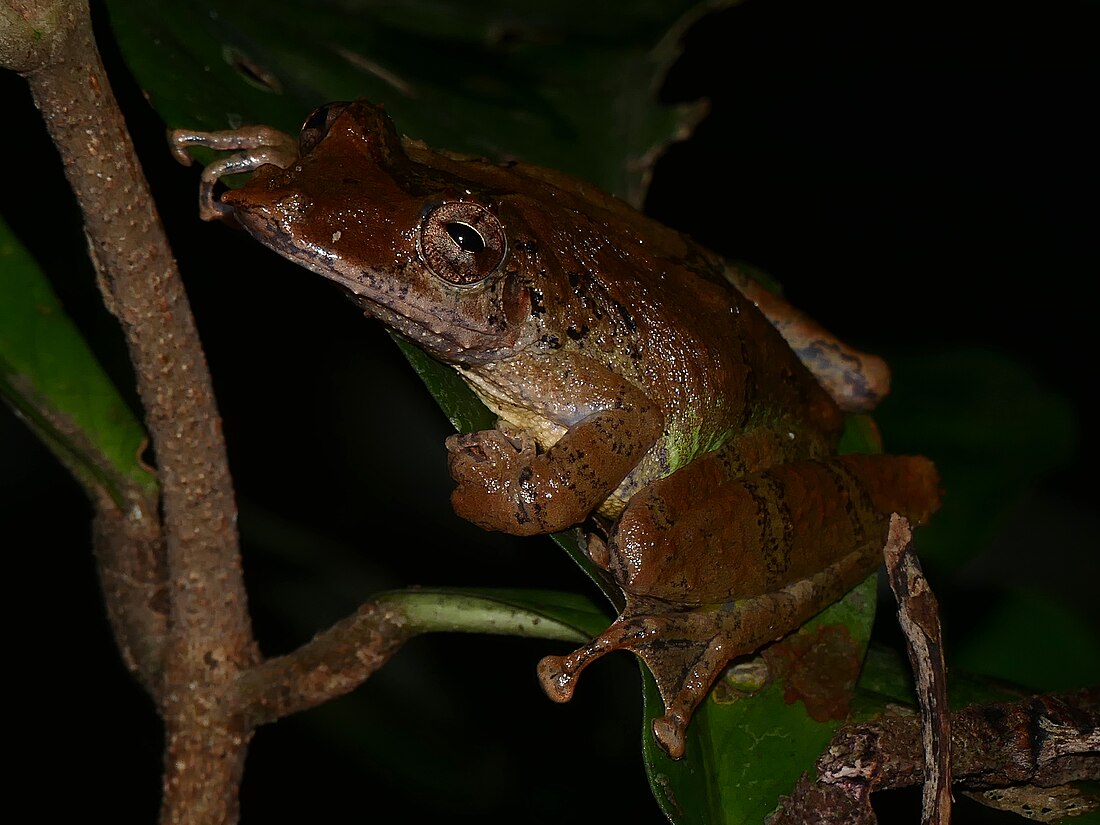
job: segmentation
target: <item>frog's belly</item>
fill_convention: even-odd
[[[560,410],[553,409],[543,401],[536,401],[519,391],[513,390],[502,381],[493,380],[489,371],[477,371],[454,365],[456,371],[484,404],[498,417],[499,422],[530,436],[545,450],[559,441],[573,422],[571,416],[566,418],[566,424],[558,423],[561,418]]]

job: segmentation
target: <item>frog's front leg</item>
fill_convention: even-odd
[[[236,153],[211,163],[204,168],[201,177],[199,199],[202,220],[214,220],[232,215],[233,208],[222,203],[214,197],[215,186],[221,178],[234,174],[251,172],[266,164],[286,168],[297,160],[297,141],[288,134],[266,126],[250,126],[243,129],[208,132],[193,131],[181,129],[169,131],[169,142],[173,156],[184,165],[191,165],[191,158],[186,149],[192,146],[200,146],[220,151],[232,151]]]
[[[526,353],[479,368],[474,365],[460,369],[463,378],[500,418],[499,429],[454,436],[447,440],[450,470],[458,485],[451,497],[457,514],[487,529],[522,535],[554,532],[580,523],[602,505],[664,433],[664,413],[640,388],[616,375],[609,367],[578,352]]]
[[[569,699],[581,671],[594,660],[616,649],[629,649],[647,662],[665,703],[666,715],[655,721],[654,732],[663,747],[675,758],[683,754],[683,730],[716,678],[731,660],[785,636],[860,582],[877,567],[891,512],[899,512],[919,524],[927,519],[939,504],[938,477],[931,462],[915,456],[857,455],[794,462],[725,481],[704,458],[636,493],[609,537],[610,569],[627,596],[621,617],[590,643],[566,657],[546,657],[539,665],[544,690],[558,702]]]
[[[563,437],[546,451],[540,451],[532,438],[510,436],[500,430],[482,431],[448,438],[450,472],[458,484],[451,501],[457,514],[484,528],[519,535],[531,535],[558,531],[580,523],[604,502],[661,435],[664,418],[652,404],[644,403],[625,409],[606,409],[589,415],[568,430]]]

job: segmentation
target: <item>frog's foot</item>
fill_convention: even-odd
[[[618,619],[588,644],[563,657],[547,656],[539,664],[539,677],[545,691],[554,701],[569,701],[582,670],[597,659],[615,650],[631,650],[645,662],[656,682],[666,713],[653,721],[653,732],[658,742],[671,758],[682,758],[685,748],[685,731],[694,712],[729,663],[787,635],[861,581],[874,568],[864,555],[855,551],[819,573],[770,593],[717,605],[684,606],[654,598],[626,594],[627,603]]]
[[[682,757],[685,747],[684,732],[696,708],[706,696],[712,684],[733,657],[749,652],[764,642],[754,637],[746,644],[730,645],[730,612],[727,608],[685,607],[650,598],[628,596],[628,603],[622,614],[609,628],[583,647],[565,656],[547,656],[539,663],[539,676],[544,689],[553,701],[564,702],[571,698],[581,672],[593,661],[615,650],[630,650],[643,659],[653,675],[665,706],[665,715],[653,721],[653,732],[660,745],[673,759]]]
[[[637,651],[644,645],[646,639],[661,635],[667,624],[661,616],[641,615],[631,617],[627,615],[630,610],[629,605],[615,622],[586,645],[565,656],[546,656],[539,662],[538,671],[541,684],[549,697],[555,702],[565,702],[571,699],[581,672],[590,664],[608,653],[621,649]]]

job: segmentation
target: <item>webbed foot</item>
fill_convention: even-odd
[[[645,662],[658,686],[666,713],[653,721],[653,734],[660,745],[674,760],[683,757],[686,745],[685,732],[695,711],[721,673],[734,658],[756,652],[761,646],[786,636],[867,576],[878,561],[854,552],[818,574],[771,593],[715,606],[683,606],[650,597],[627,595],[627,604],[618,618],[606,630],[584,646],[565,656],[547,656],[539,662],[538,673],[544,690],[553,701],[564,702],[571,699],[581,672],[595,660],[615,650],[630,650]]]

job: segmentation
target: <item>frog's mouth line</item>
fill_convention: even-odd
[[[364,312],[441,359],[456,363],[474,364],[498,360],[515,345],[504,329],[472,327],[465,319],[453,312],[431,312],[414,305],[392,290],[380,289],[373,286],[371,272],[351,268],[332,251],[315,245],[296,242],[292,234],[283,229],[280,222],[263,213],[237,209],[234,214],[242,227],[258,240],[283,257],[340,286]]]

